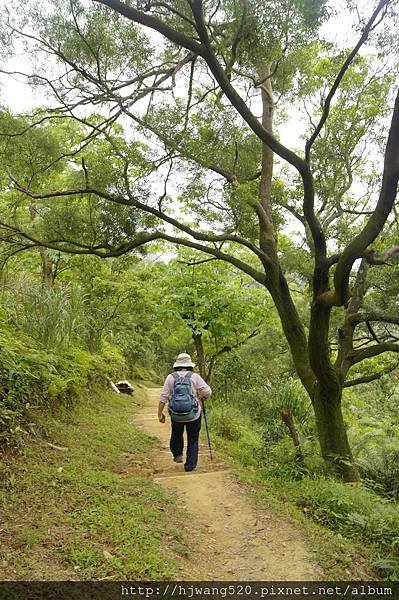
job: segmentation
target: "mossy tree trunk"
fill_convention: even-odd
[[[260,204],[258,211],[261,234],[260,244],[262,249],[272,260],[265,267],[266,280],[265,284],[273,299],[279,314],[284,333],[289,345],[296,370],[311,400],[314,409],[321,453],[326,463],[337,474],[346,481],[356,481],[359,477],[353,459],[341,410],[342,390],[342,373],[331,363],[329,338],[330,332],[330,315],[332,306],[319,301],[320,296],[329,291],[329,264],[322,260],[325,250],[325,243],[322,237],[317,238],[312,249],[316,260],[316,267],[313,279],[313,301],[309,331],[307,335],[292,298],[286,278],[279,264],[277,243],[272,216],[272,196],[273,152],[264,144],[262,156],[262,167],[259,196]],[[270,65],[264,65],[259,71],[260,80],[264,82],[262,86],[262,125],[269,133],[273,133],[273,93],[270,74]]]
[[[353,482],[359,480],[359,474],[353,462],[353,458],[346,431],[341,408],[342,389],[338,388],[324,389],[318,383],[313,398],[313,404],[315,415],[321,453],[326,464],[346,482]]]

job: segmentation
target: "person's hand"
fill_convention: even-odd
[[[159,417],[159,422],[161,423],[165,423],[166,417],[165,419],[165,415],[163,412]]]

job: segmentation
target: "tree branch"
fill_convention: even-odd
[[[68,254],[86,255],[89,254],[104,258],[119,257],[137,248],[150,242],[154,241],[160,237],[158,232],[143,234],[139,234],[134,241],[121,244],[113,249],[104,244],[92,246],[65,239],[44,240],[40,240],[28,232],[22,229],[4,222],[0,220],[0,227],[12,232],[15,235],[13,243],[25,247],[23,249],[44,247]],[[21,238],[30,242],[29,244],[23,244]]]
[[[398,368],[398,362],[395,363],[377,372],[369,375],[361,376],[357,378],[344,382],[343,387],[345,388],[355,386],[360,384],[367,383],[380,379],[386,374],[390,373]]]
[[[344,250],[338,260],[334,276],[334,291],[323,294],[318,300],[331,306],[341,306],[347,301],[350,295],[349,290],[349,281],[351,270],[356,259],[363,256],[368,246],[376,239],[383,227],[392,209],[396,197],[399,177],[399,89],[393,106],[394,108],[385,153],[383,175],[379,199],[372,215],[360,233],[356,235]]]
[[[189,37],[166,24],[161,20],[150,15],[140,11],[117,0],[91,0],[94,2],[107,6],[130,20],[141,24],[157,31],[174,43],[178,45],[186,48],[195,53],[196,55],[203,56],[204,52],[202,45],[193,40]]]
[[[355,326],[363,322],[382,322],[394,324],[399,326],[399,316],[394,314],[387,314],[376,311],[372,311],[365,313],[360,313],[349,315],[348,320]]]
[[[235,344],[231,345],[226,345],[219,350],[214,353],[211,357],[209,363],[206,380],[209,381],[214,367],[215,363],[220,356],[235,349],[239,348],[246,344],[252,338],[259,334],[259,327],[257,327],[248,335],[246,337]]]
[[[144,11],[147,12],[153,8],[158,8],[156,7],[164,8],[168,11],[176,15],[180,18],[188,23],[195,29],[195,23],[184,14],[165,2],[153,1],[154,2],[149,2],[144,6]]]
[[[381,254],[377,255],[376,254],[374,249],[367,250],[363,256],[367,259],[368,264],[373,265],[387,265],[389,266],[393,264],[389,261],[394,255],[399,253],[399,246],[394,246],[390,248],[385,250]]]
[[[325,100],[321,118],[314,132],[310,138],[306,143],[305,150],[305,158],[308,163],[310,160],[310,151],[313,144],[317,138],[329,115],[330,105],[333,98],[346,72],[362,46],[366,42],[370,32],[375,26],[375,22],[379,14],[386,6],[390,4],[391,0],[380,0],[380,1],[365,27],[359,40],[346,59],[339,72]]]
[[[228,262],[247,274],[262,285],[265,285],[265,275],[241,260],[231,255],[225,253],[215,246],[208,246],[194,242],[188,239],[170,235],[160,231],[144,234],[139,234],[135,240],[121,244],[113,249],[107,245],[103,244],[95,246],[91,246],[64,239],[46,240],[39,240],[29,233],[17,227],[12,226],[0,220],[0,228],[2,227],[8,231],[12,231],[18,238],[14,240],[14,244],[22,244],[20,238],[27,239],[30,243],[23,246],[26,248],[45,247],[69,254],[87,255],[88,254],[95,255],[101,258],[108,258],[121,256],[144,245],[156,240],[164,240],[177,245],[182,245],[209,254],[217,259]]]
[[[218,165],[212,163],[208,163],[195,156],[185,148],[179,147],[179,143],[169,138],[162,132],[157,129],[150,123],[133,114],[132,112],[126,109],[122,109],[124,113],[141,126],[147,129],[153,133],[164,143],[166,147],[170,147],[173,149],[179,150],[180,155],[185,158],[194,162],[205,169],[213,171],[224,178],[230,183],[237,181],[237,177],[233,172],[227,171]],[[260,175],[257,173],[256,175],[251,177],[248,181],[255,179]],[[246,181],[239,180],[239,183],[246,183]]]
[[[237,258],[222,252],[220,248],[203,245],[184,238],[175,237],[159,231],[140,236],[131,242],[122,244],[116,248],[104,250],[104,245],[94,247],[70,241],[66,241],[75,248],[65,247],[65,240],[42,241],[37,239],[27,232],[19,228],[0,221],[1,226],[30,241],[36,246],[43,246],[68,253],[79,254],[94,254],[103,258],[114,256],[120,256],[138,247],[157,239],[162,239],[177,244],[193,248],[212,255],[218,259],[229,262],[252,277],[261,284],[265,285],[265,275]],[[17,189],[29,197],[36,199],[45,199],[57,197],[73,196],[85,194],[94,194],[111,202],[140,209],[144,212],[151,214],[168,223],[197,240],[214,243],[229,241],[243,245],[252,251],[263,261],[269,260],[257,247],[243,238],[230,234],[212,235],[199,233],[187,226],[157,209],[144,204],[132,198],[128,199],[110,194],[93,188],[85,188],[52,192],[42,194],[33,192],[25,188],[12,178]]]
[[[107,6],[131,20],[156,30],[171,41],[194,52],[204,59],[223,92],[237,111],[262,142],[282,158],[297,169],[302,178],[304,189],[304,212],[314,239],[316,251],[316,260],[325,267],[326,245],[324,234],[314,211],[314,192],[313,179],[307,162],[282,144],[266,130],[252,112],[246,103],[231,84],[228,77],[219,62],[211,46],[206,25],[203,19],[202,10],[202,2],[190,0],[190,4],[194,17],[201,43],[199,44],[187,36],[168,26],[160,20],[139,11],[117,0],[92,0]]]
[[[226,66],[225,73],[230,81],[232,70],[236,61],[238,48],[242,37],[248,9],[247,0],[241,0],[242,10],[239,26],[235,34],[233,42],[231,48],[231,54]]]
[[[364,360],[378,356],[386,352],[392,352],[399,353],[399,344],[394,343],[390,342],[384,342],[384,343],[372,345],[367,347],[360,350],[355,350],[350,353],[347,358],[351,366]]]
[[[370,322],[371,321],[366,321],[366,325],[369,332],[376,343],[381,343],[381,341],[377,336]]]
[[[348,305],[347,312],[348,318],[350,318],[350,315],[357,313],[361,307],[363,303],[364,296],[366,289],[366,281],[368,270],[368,261],[363,258],[361,262],[358,270],[356,276],[356,280],[352,290],[352,293],[350,301]]]
[[[188,226],[169,216],[160,210],[145,204],[137,200],[131,196],[128,199],[121,196],[116,196],[101,190],[95,188],[89,187],[65,190],[60,190],[43,193],[36,193],[26,188],[17,182],[10,173],[9,175],[17,190],[34,199],[49,199],[57,197],[74,196],[92,194],[114,203],[135,208],[152,215],[186,233],[197,240],[211,242],[215,243],[228,241],[240,244],[250,250],[263,262],[270,263],[270,259],[258,248],[251,242],[240,236],[226,232],[219,235],[214,235],[197,232]]]

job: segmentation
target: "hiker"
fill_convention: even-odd
[[[170,416],[172,429],[170,443],[170,448],[175,462],[182,463],[184,443],[183,436],[185,428],[188,441],[186,459],[184,466],[185,471],[192,471],[196,468],[198,459],[199,434],[201,427],[201,400],[209,398],[212,392],[210,387],[198,374],[193,372],[194,365],[189,354],[183,353],[178,355],[173,366],[174,371],[167,376],[161,393],[158,410],[158,418],[161,423],[165,423],[164,409],[167,402]]]

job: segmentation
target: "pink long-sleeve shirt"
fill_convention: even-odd
[[[205,382],[199,374],[193,373],[190,380],[191,382],[192,388],[197,397],[203,398],[205,399],[210,397],[212,393],[210,386]],[[167,404],[171,397],[173,392],[174,382],[174,378],[172,374],[169,374],[166,378],[164,385],[162,389],[160,399],[160,403]],[[201,414],[201,405],[199,402],[199,409],[195,417],[192,421],[198,419]],[[187,371],[183,370],[178,373],[183,377]]]

